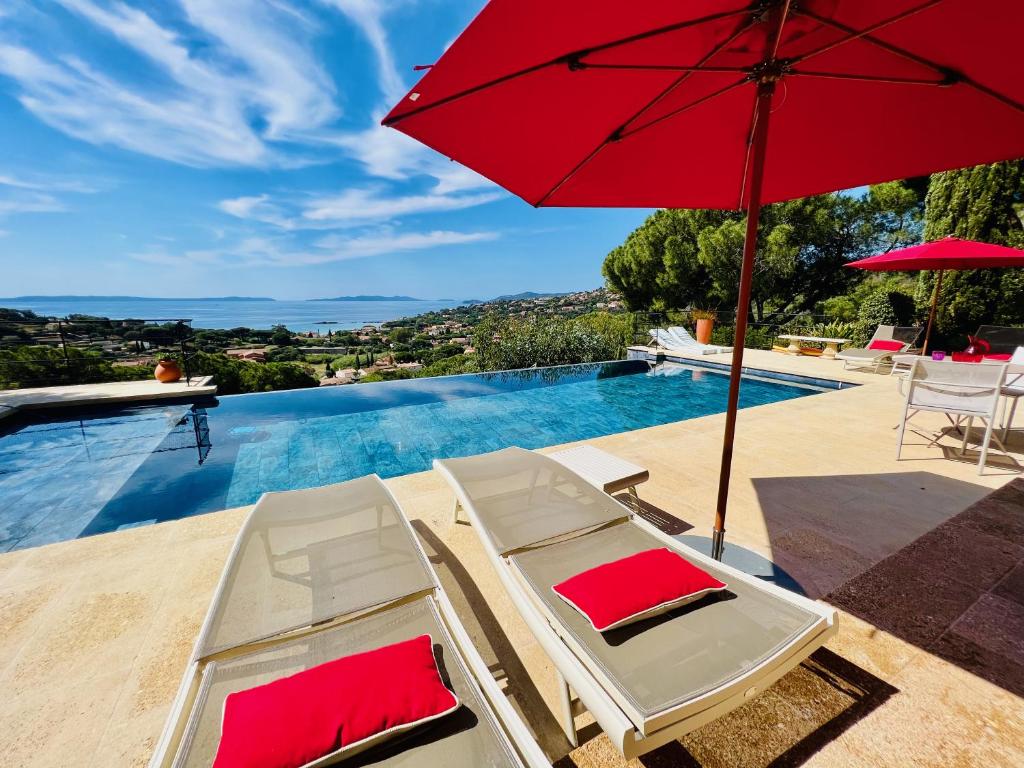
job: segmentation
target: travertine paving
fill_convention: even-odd
[[[748,409],[739,414],[727,542],[774,560],[812,597],[835,600],[842,609],[839,634],[827,649],[740,710],[632,764],[655,767],[806,765],[1018,766],[1024,764],[1024,702],[1012,683],[956,654],[965,639],[1004,656],[1019,651],[1019,612],[1001,614],[995,601],[1020,602],[1021,583],[1013,541],[1002,544],[998,559],[960,548],[942,524],[975,530],[991,521],[991,501],[966,517],[956,516],[1021,474],[1014,462],[1024,460],[1024,432],[1011,436],[1012,459],[996,459],[980,477],[972,460],[953,455],[954,437],[944,436],[940,447],[925,448],[926,439],[910,434],[903,461],[895,462],[895,429],[901,406],[893,378],[849,373],[864,386]],[[4,766],[144,765],[159,734],[227,552],[246,510],[239,509],[0,555],[0,747]],[[558,702],[554,671],[507,599],[471,528],[450,521],[450,494],[439,476],[428,471],[387,481],[412,518],[471,635],[548,753],[561,768],[624,765],[599,731],[585,726],[582,747],[570,753],[555,718]],[[593,439],[591,443],[650,469],[651,479],[641,489],[643,500],[678,519],[676,530],[707,536],[712,523],[723,417],[717,415]],[[913,576],[922,589],[950,593],[950,644],[945,650],[851,598],[840,599],[844,585],[875,578],[888,559],[936,529],[941,529],[910,552],[942,573],[955,566],[981,573],[973,603],[925,570]],[[747,364],[831,377],[839,363],[751,352]],[[1015,488],[1006,490],[998,512],[1019,524],[1024,508],[1013,504]],[[933,615],[934,609],[909,601],[905,614]],[[920,421],[934,430],[946,423],[941,418]]]
[[[22,408],[46,408],[68,406],[81,406],[204,396],[216,394],[216,386],[212,384],[212,376],[192,378],[191,385],[184,380],[171,383],[162,383],[154,380],[114,382],[6,390],[0,390],[0,419],[12,415]]]

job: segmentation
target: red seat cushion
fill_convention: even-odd
[[[904,345],[902,342],[891,340],[875,340],[870,342],[867,348],[871,350],[890,351],[899,351],[903,349]]]
[[[987,360],[1004,361],[1008,361],[1012,359],[1012,355],[1005,353],[993,353],[991,354],[984,354],[983,359]]]
[[[596,567],[575,575],[553,587],[555,593],[586,617],[596,631],[603,632],[663,613],[696,600],[712,592],[725,589],[726,585],[667,548],[660,548],[643,551]]]
[[[460,706],[457,697],[442,683],[429,634],[362,653],[337,659],[263,685],[227,695],[224,705],[222,735],[213,768],[298,768],[326,755],[352,754],[411,728],[452,712]]]

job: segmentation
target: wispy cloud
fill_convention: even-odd
[[[157,246],[131,255],[133,259],[148,263],[167,266],[261,267],[288,267],[318,265],[341,261],[497,240],[500,234],[492,231],[468,232],[441,230],[418,232],[399,232],[387,228],[353,236],[327,235],[304,247],[297,245],[291,238],[277,237],[246,237],[232,244],[213,249],[193,249],[175,253],[167,250],[164,246]]]
[[[81,181],[62,177],[38,175],[21,175],[0,171],[0,218],[15,214],[30,213],[50,213],[66,211],[68,207],[60,193],[90,194],[98,191],[96,187]]]
[[[340,11],[352,21],[361,31],[374,52],[377,64],[378,85],[385,101],[393,103],[404,95],[406,87],[398,73],[383,22],[383,18],[387,10],[387,4],[378,0],[320,0],[326,5]]]
[[[396,194],[379,187],[349,188],[337,194],[297,195],[274,198],[267,194],[240,197],[222,200],[217,206],[224,212],[241,219],[260,222],[287,230],[308,229],[334,229],[395,220],[403,216],[456,211],[485,204],[500,199],[504,194],[495,191],[461,194]]]
[[[0,73],[16,82],[20,103],[44,122],[70,135],[95,144],[107,144],[190,165],[268,165],[294,163],[276,144],[291,141],[291,132],[325,125],[338,116],[333,83],[314,58],[309,42],[313,23],[283,3],[264,3],[257,0],[180,0],[188,37],[204,42],[200,49],[190,48],[178,32],[163,26],[145,12],[117,1],[104,7],[90,0],[59,0],[66,9],[122,45],[140,60],[139,71],[150,76],[131,80],[125,72],[83,57],[82,51],[40,45],[34,50],[21,42],[0,41]]]

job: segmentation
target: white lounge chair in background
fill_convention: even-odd
[[[429,634],[446,682],[462,707],[404,737],[398,746],[383,745],[374,766],[389,766],[550,768],[550,764],[472,644],[398,503],[375,474],[354,480],[316,489],[264,494],[242,526],[224,570],[150,767],[210,766],[220,744],[222,711],[228,694],[284,678],[338,658]],[[326,765],[341,758],[333,753],[306,765]]]
[[[878,373],[884,365],[891,365],[893,355],[912,352],[913,347],[921,333],[921,327],[903,327],[887,325],[879,325],[875,330],[867,346],[863,348],[845,348],[836,354],[836,359],[844,360],[844,369],[859,368],[874,368],[874,372]]]
[[[701,554],[654,527],[572,471],[547,456],[517,448],[510,448],[470,458],[435,460],[434,465],[454,489],[457,509],[464,508],[514,605],[552,661],[562,680],[563,727],[572,744],[577,743],[572,694],[589,710],[619,752],[627,759],[642,755],[743,705],[809,656],[835,633],[835,610],[759,580]],[[578,573],[653,548],[667,548],[728,586],[724,593],[601,635],[581,613],[559,597],[551,587]]]
[[[667,329],[656,328],[649,331],[650,334],[656,345],[672,351],[684,352],[691,354],[717,354],[731,352],[733,348],[715,345],[702,344],[695,340],[684,327],[675,326]]]
[[[1024,346],[1018,346],[1013,353],[1010,360],[1005,382],[1001,390],[1004,406],[1002,424],[1002,441],[1007,441],[1020,397],[1024,396]]]
[[[936,361],[922,357],[915,362],[906,379],[908,385],[902,419],[899,427],[896,459],[900,460],[905,429],[910,419],[919,412],[944,413],[957,428],[965,417],[967,420],[959,453],[964,454],[975,418],[981,420],[986,427],[979,448],[978,474],[982,474],[987,458],[990,442],[994,441],[1005,453],[1002,441],[993,432],[1000,401],[1001,391],[1006,375],[1007,365]],[[941,437],[941,432],[929,445],[935,444]]]

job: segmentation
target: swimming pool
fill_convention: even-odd
[[[469,455],[514,445],[537,448],[724,412],[728,378],[721,370],[667,363],[651,370],[645,361],[617,362],[224,397],[204,401],[78,411],[39,411],[0,422],[0,552],[254,503],[264,491],[304,488],[338,482],[373,472],[388,477],[429,469],[433,458]],[[748,407],[816,394],[822,387],[746,376],[739,406]]]

